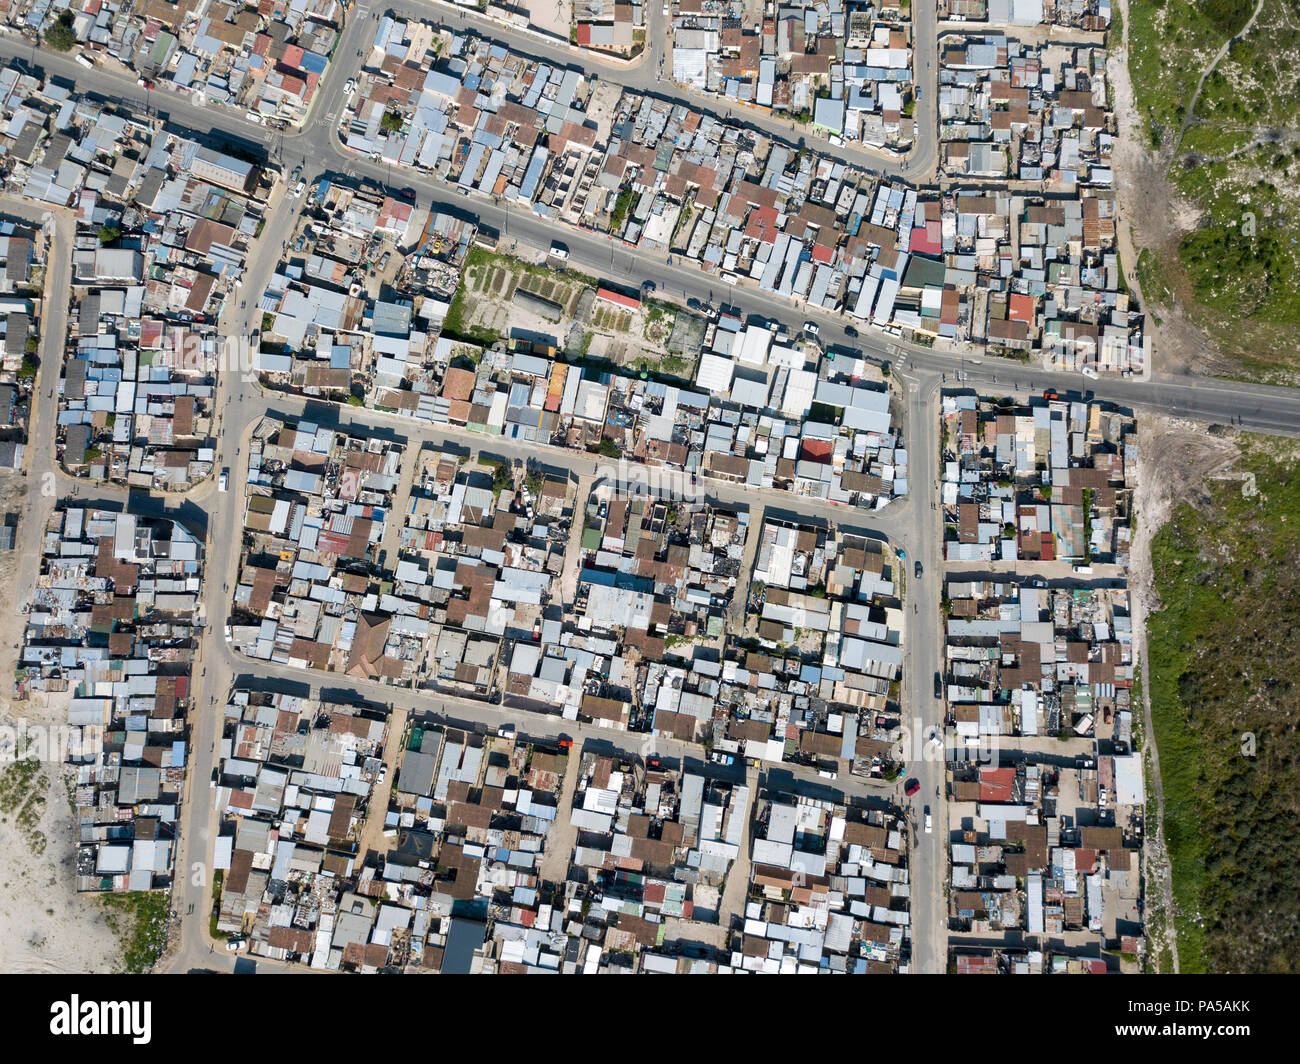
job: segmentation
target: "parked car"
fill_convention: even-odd
[[[299,180],[294,189],[293,194],[295,198],[300,198],[306,189],[306,184],[305,180]]]
[[[513,738],[516,732],[515,725],[507,722],[500,725],[497,730],[498,737],[509,738]]]
[[[936,672],[934,675],[934,696],[937,700],[941,700],[943,696],[943,687],[942,676],[940,672]]]
[[[218,485],[219,492],[224,493],[228,491],[228,468],[223,468],[219,476]]]
[[[232,953],[239,952],[243,946],[245,940],[241,937],[232,937],[227,940],[225,947],[226,951]]]
[[[916,794],[920,788],[920,784],[918,780],[914,778],[909,778],[905,784],[905,794],[910,797]]]
[[[550,247],[550,256],[562,261],[566,261],[569,257],[569,251],[564,244],[557,242],[553,242]]]
[[[809,335],[815,337],[819,336],[819,328],[816,323],[807,320],[804,324],[804,332]]]
[[[345,95],[351,96],[356,87],[356,82],[354,78],[349,78],[345,85],[344,89]]]
[[[914,565],[914,576],[917,580],[921,578],[923,570],[922,564],[919,560],[915,560]]]

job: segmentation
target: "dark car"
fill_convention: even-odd
[[[850,326],[846,326],[844,331],[846,336],[852,338],[858,338],[859,334],[857,328]]]
[[[915,795],[920,790],[920,782],[915,778],[909,778],[905,784],[905,792],[908,797]]]
[[[922,575],[923,569],[922,564],[918,559],[914,563],[914,575],[918,580]]]
[[[399,193],[400,198],[409,202],[414,202],[416,199],[416,191],[412,188],[408,187],[402,189]]]
[[[943,695],[943,683],[941,673],[937,672],[934,675],[934,697],[937,699],[942,699]]]

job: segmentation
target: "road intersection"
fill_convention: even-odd
[[[1300,393],[1198,377],[1087,380],[1051,367],[982,357],[976,348],[937,350],[872,331],[859,337],[845,316],[811,310],[742,282],[734,291],[698,269],[635,250],[603,235],[563,227],[572,265],[617,282],[654,284],[657,294],[715,304],[732,301],[798,334],[807,319],[818,323],[824,345],[850,349],[891,368],[903,397],[903,432],[909,451],[909,495],[874,513],[705,478],[704,495],[720,505],[784,511],[888,540],[922,564],[924,574],[909,587],[903,688],[905,724],[917,724],[909,740],[909,771],[921,784],[911,820],[928,804],[937,823],[945,825],[944,762],[925,758],[924,731],[942,723],[942,704],[933,694],[931,676],[941,670],[943,643],[938,583],[942,579],[938,399],[944,386],[1023,395],[1049,388],[1087,392],[1121,406],[1287,434],[1300,432]],[[218,819],[210,777],[216,762],[223,702],[232,685],[291,686],[299,692],[389,705],[403,712],[434,712],[452,721],[492,728],[507,719],[528,736],[606,742],[610,733],[521,709],[302,670],[244,658],[222,636],[238,574],[249,432],[265,414],[346,424],[363,417],[366,431],[390,432],[411,447],[430,446],[540,462],[577,478],[598,473],[592,456],[441,427],[375,411],[361,412],[262,390],[252,374],[225,372],[218,379],[218,468],[230,468],[229,500],[220,500],[211,480],[185,494],[186,504],[205,516],[207,545],[204,609],[208,624],[195,677],[192,752],[173,896],[174,911],[182,916],[178,943],[168,963],[172,971],[231,965],[207,937],[212,881],[208,866]],[[508,243],[546,249],[560,226],[485,198],[447,202],[444,184],[420,172],[391,168],[346,151],[337,134],[339,102],[382,12],[363,3],[353,9],[302,130],[279,134],[224,108],[200,106],[173,92],[144,92],[126,72],[78,66],[73,59],[7,36],[0,39],[0,58],[74,82],[80,90],[159,115],[179,129],[209,131],[261,149],[285,171],[301,165],[304,179],[347,176],[413,188],[419,206],[474,217]],[[521,53],[568,65],[595,67],[600,78],[662,98],[689,98],[693,108],[725,117],[715,98],[687,92],[662,77],[666,31],[657,5],[651,5],[647,52],[637,63],[613,64],[440,2],[406,2],[399,9],[503,42]],[[804,142],[875,171],[914,180],[933,177],[937,150],[935,92],[937,43],[934,7],[916,10],[916,69],[924,100],[916,149],[896,157],[855,146],[833,147],[809,135]],[[912,872],[913,970],[939,973],[946,967],[945,834],[913,835]],[[250,339],[261,321],[258,304],[296,222],[298,203],[280,183],[274,192],[241,287],[227,300],[220,323],[223,335]],[[52,410],[33,420],[33,468],[59,477],[61,497],[76,483],[56,470]],[[768,114],[748,107],[730,119],[795,144],[802,131]],[[51,247],[50,280],[67,288],[70,221],[58,215],[59,234]],[[843,779],[835,787],[852,801],[898,800],[898,790]],[[52,402],[62,337],[50,344],[39,382],[41,403]],[[660,753],[697,759],[698,747],[657,739]],[[782,764],[779,771],[808,787],[826,787],[809,771]],[[93,491],[110,503],[137,505],[141,498],[108,487]],[[51,332],[67,317],[46,312]]]

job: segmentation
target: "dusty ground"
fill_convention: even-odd
[[[540,0],[540,2],[530,6],[528,16],[529,24],[562,39],[569,37],[573,14],[573,0]]]
[[[21,787],[13,783],[14,774],[24,771],[7,762],[0,765],[0,786],[5,792],[4,808],[0,816],[0,887],[4,892],[4,905],[0,907],[0,972],[13,973],[111,972],[117,968],[121,953],[117,935],[105,924],[98,900],[75,893],[75,848],[77,832],[69,796],[70,782],[62,765],[42,762]],[[17,718],[40,719],[42,711],[26,703],[10,704],[6,696],[0,724],[12,728]]]

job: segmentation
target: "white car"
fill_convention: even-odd
[[[356,80],[351,78],[346,82],[344,90],[345,94],[346,95],[350,96],[354,91],[356,87]]]
[[[1098,375],[1097,370],[1093,367],[1089,365],[1086,365],[1081,368],[1080,372],[1086,377],[1093,379],[1097,379]]]
[[[924,829],[926,834],[932,833],[932,816],[927,806],[924,816]]]
[[[226,941],[225,947],[226,951],[232,953],[239,952],[245,941],[241,938],[231,938]]]
[[[219,475],[218,486],[219,492],[224,493],[228,491],[228,469],[223,469]]]
[[[514,738],[516,730],[514,724],[510,723],[502,723],[497,730],[497,736],[507,738]]]
[[[816,323],[807,320],[804,324],[804,332],[809,335],[815,337],[819,336],[819,328]]]
[[[246,119],[249,121],[259,125],[263,123],[263,116],[259,113],[252,110],[246,111]]]
[[[569,256],[569,252],[566,246],[557,242],[553,242],[550,248],[550,256],[563,261],[567,260]]]
[[[305,190],[306,188],[306,180],[299,180],[293,191],[294,198],[300,198]]]

